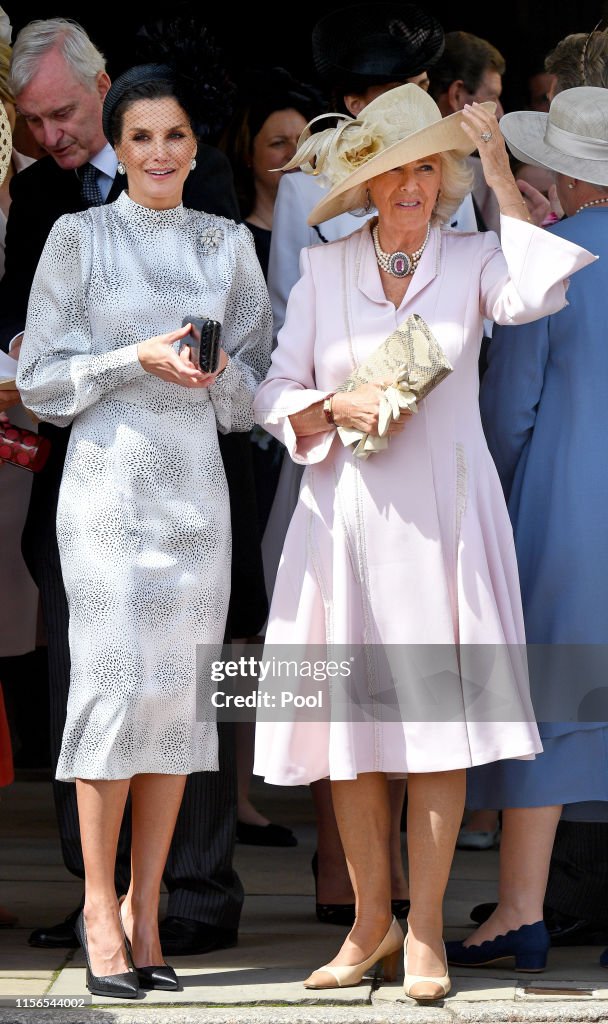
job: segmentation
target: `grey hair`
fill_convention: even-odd
[[[37,73],[40,60],[53,49],[57,49],[74,75],[86,89],[93,90],[98,73],[105,71],[106,62],[102,53],[96,48],[83,28],[77,23],[71,20],[60,18],[42,20],[34,20],[27,24],[18,34],[14,44],[8,83],[10,91],[17,97],[26,88]]]
[[[451,150],[440,153],[442,177],[440,193],[430,221],[433,226],[445,224],[449,220],[471,190],[473,182],[473,170],[464,158],[456,156]]]

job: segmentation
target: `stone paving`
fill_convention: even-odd
[[[183,987],[180,993],[143,993],[133,1005],[95,997],[95,1008],[65,1007],[65,1000],[87,998],[83,954],[79,951],[33,949],[26,944],[29,931],[37,925],[58,921],[79,902],[81,885],[66,872],[61,861],[49,783],[20,781],[3,791],[0,807],[0,903],[20,916],[16,929],[0,929],[0,1021],[105,1022],[148,1024],[199,1021],[215,1024],[265,1021],[269,1024],[316,1024],[366,1021],[370,1024],[458,1021],[608,1021],[608,972],[599,967],[600,948],[582,947],[553,950],[545,973],[517,977],[513,970],[496,967],[475,970],[451,969],[453,988],[445,1002],[423,1009],[404,996],[400,983],[388,984],[372,976],[356,987],[319,992],[303,989],[302,980],[313,968],[331,960],[345,930],[317,923],[314,912],[314,886],[310,865],[315,840],[312,807],[307,788],[287,790],[258,785],[256,803],[276,820],[294,827],[300,844],[290,849],[237,846],[236,865],[247,893],[237,947],[203,956],[173,958]],[[494,851],[477,852],[457,851],[446,901],[446,938],[462,937],[469,929],[469,910],[475,903],[495,897],[498,854]],[[16,1009],[15,998],[28,1001]]]

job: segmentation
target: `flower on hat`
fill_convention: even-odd
[[[368,128],[359,122],[347,125],[347,130],[343,132],[335,147],[325,160],[322,172],[333,185],[341,181],[354,170],[364,164],[384,148],[381,139]]]
[[[347,115],[331,113],[320,115],[308,124],[299,141],[296,154],[283,170],[299,167],[306,173],[311,173],[319,177],[321,183],[333,188],[341,184],[348,176],[387,149],[434,120],[442,120],[434,101],[424,93],[416,97],[423,105],[404,102],[404,90],[419,87],[405,86],[387,92],[368,105],[356,119]],[[315,122],[339,116],[341,122],[335,127],[311,134],[311,127]]]
[[[283,166],[283,170],[299,167],[306,173],[312,174],[319,179],[320,183],[332,187],[345,179],[355,170],[369,161],[386,147],[385,141],[372,125],[361,120],[342,115],[326,114],[313,119],[317,121],[327,117],[340,117],[340,123],[335,127],[310,135],[310,126],[315,122],[310,122],[300,139],[297,151],[293,159]]]
[[[357,118],[334,113],[320,115],[308,123],[298,141],[298,147],[293,157],[281,170],[300,168],[303,172],[317,176],[323,184],[330,186],[330,192],[311,211],[307,220],[312,225],[347,211],[363,210],[366,205],[366,184],[370,179],[391,169],[439,153],[451,151],[456,158],[469,155],[476,145],[463,130],[460,112],[442,118],[438,105],[428,94],[412,82],[386,90],[365,106]],[[315,124],[327,117],[340,119],[338,126],[322,131],[314,131]],[[493,111],[496,105],[486,101],[484,108]],[[449,212],[453,212],[464,197],[465,191]],[[448,215],[444,201],[441,216]]]

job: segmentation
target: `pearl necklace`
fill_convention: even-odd
[[[380,246],[378,236],[378,223],[376,222],[371,230],[377,263],[384,271],[398,278],[403,278],[414,273],[428,242],[430,234],[430,222],[428,225],[425,240],[419,249],[409,255],[403,251],[398,250],[390,254],[383,251]]]
[[[608,202],[608,195],[604,197],[583,203],[575,212],[575,215],[579,213],[581,210],[604,203]]]

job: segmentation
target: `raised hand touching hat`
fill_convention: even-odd
[[[492,110],[484,109],[484,105],[473,103],[465,105],[462,111],[458,112],[462,120],[462,128],[476,148],[480,157],[485,178],[490,187],[495,189],[500,180],[508,179],[510,187],[512,176],[508,156],[497,118]]]

